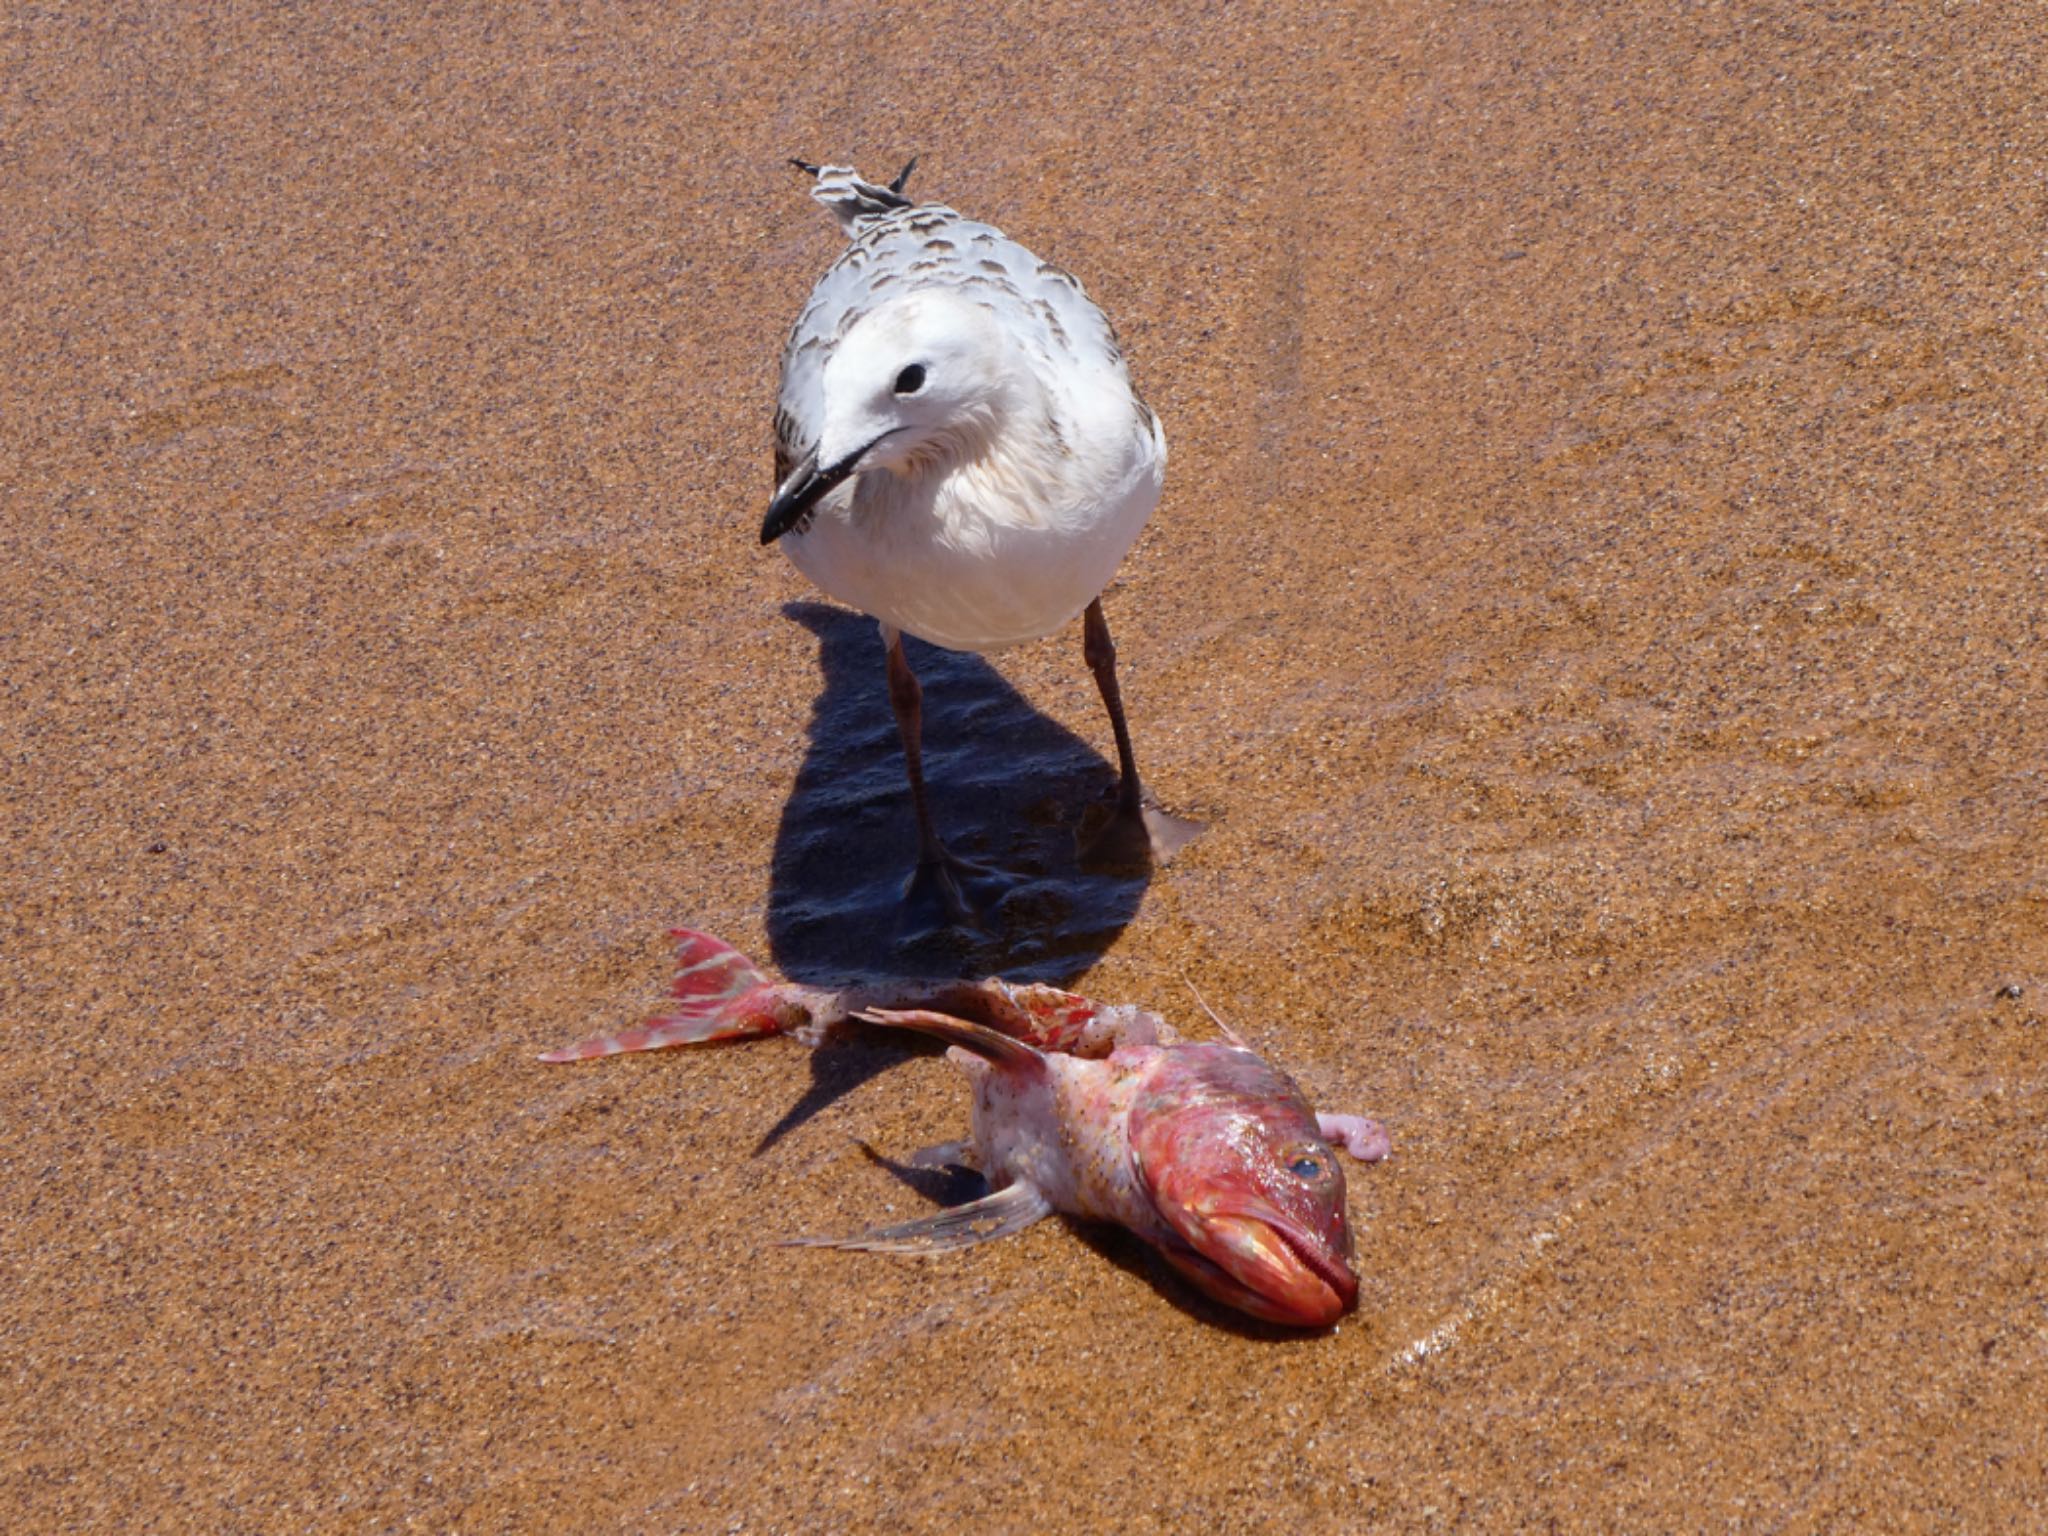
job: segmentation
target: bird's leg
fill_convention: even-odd
[[[976,914],[960,888],[959,877],[984,871],[950,854],[938,837],[931,816],[922,766],[921,739],[921,687],[904,653],[900,633],[885,628],[888,690],[900,733],[918,834],[918,864],[905,895],[915,901],[928,888],[941,902],[949,921],[972,924]]]
[[[887,637],[887,675],[889,695],[900,733],[919,838],[920,863],[937,857],[942,850],[931,821],[922,769],[921,742],[921,687],[904,653],[900,635],[892,634]]]
[[[1109,820],[1088,840],[1082,855],[1084,863],[1133,864],[1149,860],[1163,862],[1201,830],[1201,823],[1177,817],[1145,801],[1115,669],[1116,653],[1099,597],[1088,605],[1084,617],[1084,658],[1094,676],[1111,721],[1119,760],[1119,781],[1115,805]]]
[[[1116,650],[1098,597],[1088,605],[1084,617],[1084,658],[1094,676],[1111,721],[1119,760],[1117,815],[1125,817],[1138,815],[1142,807],[1142,790],[1115,669]]]

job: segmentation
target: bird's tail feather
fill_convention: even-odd
[[[905,195],[903,189],[917,162],[914,156],[893,181],[886,185],[868,182],[851,166],[818,165],[794,158],[790,163],[814,177],[812,196],[832,211],[850,234],[862,219],[882,216],[913,205],[914,200]]]

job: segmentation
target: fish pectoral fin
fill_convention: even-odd
[[[1029,1068],[1043,1065],[1043,1055],[1029,1044],[983,1025],[950,1015],[926,1009],[897,1010],[870,1008],[855,1013],[853,1017],[868,1023],[885,1027],[906,1029],[934,1037],[983,1057],[1002,1066]]]
[[[880,1227],[848,1237],[804,1237],[786,1240],[783,1246],[814,1246],[899,1254],[930,1254],[966,1248],[1020,1232],[1050,1213],[1054,1207],[1033,1186],[1017,1182],[980,1199],[940,1211],[919,1220]]]
[[[1319,1113],[1316,1117],[1320,1134],[1324,1140],[1333,1146],[1340,1147],[1355,1159],[1364,1162],[1376,1162],[1387,1157],[1392,1149],[1391,1137],[1383,1125],[1376,1120],[1356,1115]]]

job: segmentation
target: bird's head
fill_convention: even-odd
[[[875,469],[907,474],[969,455],[993,433],[1029,382],[1029,371],[1013,366],[1012,345],[994,313],[974,299],[943,290],[924,289],[890,300],[865,314],[837,341],[822,373],[823,420],[815,451],[779,486],[763,527],[762,542],[771,542],[791,527],[824,495],[856,473]]]

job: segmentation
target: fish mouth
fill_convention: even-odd
[[[815,504],[854,473],[868,453],[899,428],[881,434],[834,464],[821,468],[816,465],[815,454],[806,457],[779,488],[764,519],[760,536],[761,545],[770,544],[794,527]]]
[[[1326,1327],[1336,1322],[1357,1303],[1358,1281],[1347,1264],[1286,1220],[1267,1213],[1211,1213],[1200,1222],[1201,1248],[1177,1234],[1161,1249],[1169,1262],[1206,1294],[1264,1320],[1299,1327]]]

